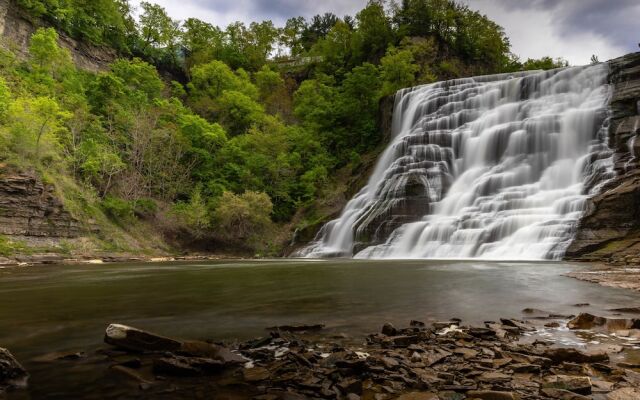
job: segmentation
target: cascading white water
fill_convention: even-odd
[[[608,65],[601,65],[460,79],[427,85],[401,91],[396,95],[392,141],[381,156],[367,185],[347,204],[340,217],[324,226],[315,242],[298,254],[305,257],[353,256],[360,258],[425,258],[556,259],[561,257],[570,241],[577,222],[584,212],[587,198],[598,190],[601,183],[612,176],[611,152],[607,146],[607,106],[611,91],[606,82]]]

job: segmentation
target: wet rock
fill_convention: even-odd
[[[270,379],[271,373],[265,368],[257,367],[255,368],[248,368],[243,370],[243,376],[245,381],[250,382],[257,382],[264,381]]]
[[[157,374],[163,374],[173,376],[196,376],[217,373],[223,370],[225,364],[221,361],[212,359],[196,357],[171,356],[169,357],[164,357],[153,360],[153,371]]]
[[[139,384],[143,384],[148,385],[152,384],[152,381],[146,378],[136,370],[132,369],[122,365],[116,365],[109,368],[113,371],[125,377],[130,379]]]
[[[584,376],[555,375],[554,375],[546,378],[542,386],[543,389],[549,388],[550,389],[560,389],[584,395],[590,395],[592,391],[591,378]]]
[[[439,400],[439,396],[435,393],[425,392],[410,392],[412,393],[407,393],[402,395],[396,398],[398,399],[395,400]]]
[[[86,357],[86,354],[83,352],[54,352],[48,353],[37,357],[32,360],[35,362],[45,363],[64,360],[77,360]]]
[[[390,336],[395,336],[398,334],[398,330],[390,323],[385,323],[382,328],[381,332],[383,335]]]
[[[422,328],[426,326],[427,325],[423,322],[421,321],[413,320],[411,321],[410,322],[410,327],[418,328]]]
[[[636,314],[640,314],[640,307],[624,307],[622,308],[617,308],[608,310],[614,312],[629,313]]]
[[[404,335],[400,336],[395,336],[391,338],[391,340],[395,346],[400,347],[408,347],[409,345],[417,343],[419,340],[418,336],[412,335]]]
[[[508,367],[516,373],[540,373],[541,369],[540,365],[525,363],[516,363],[518,364],[513,364]]]
[[[104,340],[107,343],[120,348],[136,352],[151,352],[176,351],[181,348],[182,342],[124,325],[116,324],[111,324],[106,328]]]
[[[28,382],[29,374],[8,350],[0,347],[0,395],[3,390],[10,388],[26,388]]]
[[[533,331],[536,329],[523,321],[521,321],[513,319],[507,319],[501,318],[500,320],[502,324],[508,327],[511,327],[516,328],[523,331]]]
[[[467,360],[475,358],[478,354],[478,351],[472,349],[466,348],[457,348],[453,350],[454,354],[462,356],[463,358]]]
[[[597,328],[601,330],[612,332],[619,330],[638,329],[640,328],[640,320],[619,318],[608,318],[596,316],[588,313],[582,313],[567,323],[567,327],[570,329],[579,330],[592,330]]]
[[[602,352],[594,353],[589,353],[571,348],[551,348],[544,351],[543,356],[551,360],[556,364],[564,362],[583,363],[605,362],[609,360],[608,354]]]
[[[313,325],[288,325],[276,326],[267,328],[268,330],[288,332],[296,332],[315,331],[319,331],[325,328],[325,324],[315,324]]]
[[[585,396],[566,390],[551,388],[545,388],[540,391],[547,396],[553,399],[564,400],[591,400],[590,397]]]
[[[497,391],[483,390],[481,391],[471,391],[467,393],[467,397],[471,399],[488,400],[516,400],[520,398],[512,392]]]
[[[506,382],[510,381],[512,378],[511,376],[500,372],[486,372],[481,375],[480,374],[479,380],[483,382],[491,383]]]

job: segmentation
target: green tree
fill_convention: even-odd
[[[61,136],[65,135],[67,131],[64,125],[65,121],[71,117],[70,113],[62,110],[56,101],[47,97],[39,97],[35,98],[19,98],[10,105],[9,110],[10,119],[9,124],[11,149],[18,154],[39,163],[43,156],[52,161],[60,158],[61,150]]]
[[[225,91],[220,97],[217,102],[217,107],[222,125],[224,126],[231,135],[238,135],[246,132],[253,125],[259,122],[264,115],[264,108],[257,102],[250,97],[241,92],[233,91]]]
[[[270,217],[273,207],[269,196],[264,193],[251,191],[247,191],[240,195],[229,192],[223,193],[218,206],[215,210],[214,215],[216,225],[221,236],[233,240],[242,240],[254,245],[264,241],[264,235],[271,231],[273,227]]]
[[[386,56],[381,59],[380,71],[382,82],[382,95],[389,95],[393,94],[400,89],[413,86],[416,78],[416,74],[419,70],[418,66],[414,64],[413,56],[409,50],[399,50],[395,48],[390,48]]]

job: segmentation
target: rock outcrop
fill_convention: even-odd
[[[31,36],[40,26],[48,26],[45,23],[26,16],[14,0],[0,0],[0,30],[1,46],[9,48],[17,54],[19,58],[26,58],[28,55],[28,50]],[[108,69],[110,63],[116,59],[117,55],[115,50],[105,47],[95,46],[72,38],[63,32],[59,32],[59,45],[69,50],[72,56],[74,62],[78,68],[92,72],[100,72]]]
[[[614,151],[614,166],[617,176],[606,184],[598,195],[591,199],[586,213],[580,223],[574,240],[567,250],[566,258],[591,261],[640,262],[640,142],[636,139],[640,132],[640,53],[633,53],[611,61],[609,80],[613,90],[610,106],[611,116],[609,131],[609,145]]]
[[[26,388],[29,375],[23,367],[7,349],[0,348],[0,396],[7,389]]]
[[[36,237],[73,238],[79,236],[83,230],[79,221],[72,217],[70,213],[64,209],[63,205],[56,196],[53,186],[45,184],[32,173],[16,172],[0,165],[0,234],[9,236]]]

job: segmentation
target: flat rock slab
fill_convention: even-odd
[[[636,400],[640,399],[640,389],[633,388],[624,388],[616,390],[608,394],[606,398],[608,400]]]
[[[166,351],[171,352],[180,350],[182,346],[182,342],[173,339],[148,332],[124,325],[118,324],[110,324],[105,331],[104,341],[108,344],[124,349],[137,352],[151,352]]]
[[[467,397],[471,399],[490,400],[515,400],[519,399],[518,395],[511,392],[497,391],[492,391],[485,390],[481,391],[473,391],[467,392]]]
[[[559,389],[583,395],[589,395],[592,391],[592,386],[590,378],[585,376],[556,375],[547,378],[543,384],[543,389],[549,388],[550,389]]]

